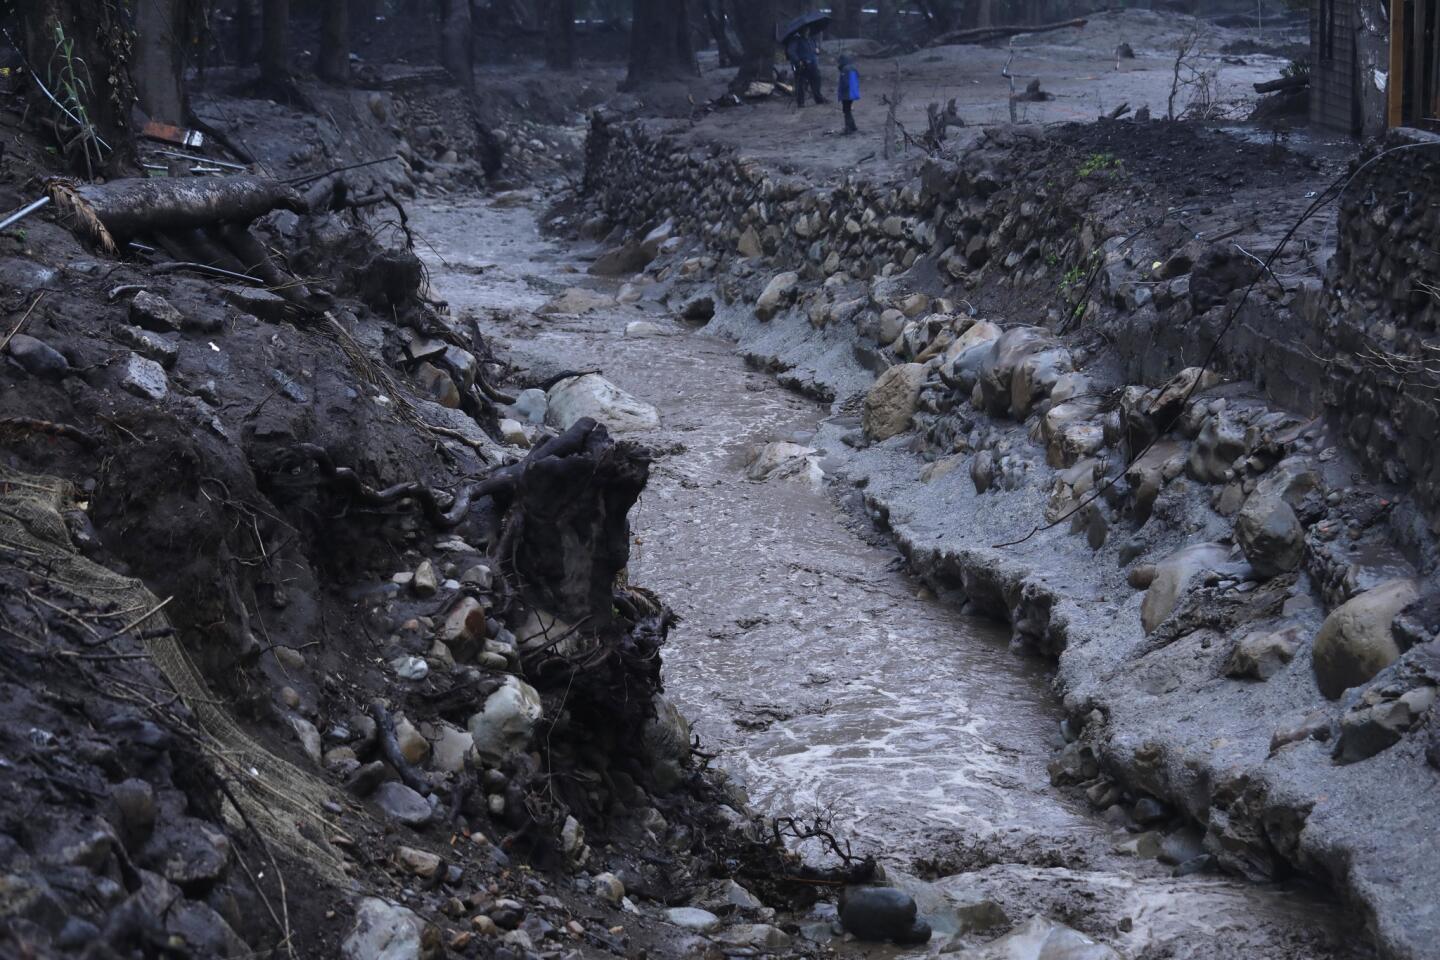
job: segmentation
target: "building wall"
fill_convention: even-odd
[[[1388,25],[1378,20],[1378,6],[1371,0],[1311,0],[1311,121],[1326,129],[1360,138],[1378,135],[1385,127],[1385,71],[1387,67]]]

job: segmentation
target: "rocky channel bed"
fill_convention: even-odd
[[[1110,815],[1162,832],[1191,829],[1204,840],[1187,869],[1220,869],[1259,881],[1306,876],[1333,887],[1359,909],[1382,957],[1434,957],[1436,858],[1428,825],[1437,813],[1436,682],[1440,682],[1427,495],[1416,496],[1393,470],[1373,482],[1360,460],[1344,400],[1366,350],[1343,270],[1320,271],[1323,253],[1289,260],[1284,279],[1260,277],[1248,251],[1269,252],[1304,201],[1305,183],[1328,183],[1336,168],[1198,126],[1132,123],[990,130],[973,149],[886,183],[844,178],[816,183],[662,125],[595,120],[589,144],[588,209],[569,210],[558,226],[600,234],[620,222],[594,272],[643,271],[631,288],[738,344],[749,360],[833,409],[807,454],[823,472],[862,491],[867,514],[896,538],[915,573],[939,594],[1010,625],[1016,650],[1055,658],[1068,721],[1050,776]],[[1154,138],[1185,141],[1228,164],[1178,183],[1147,166],[1145,153]],[[1396,394],[1373,392],[1361,430],[1390,431]],[[1360,189],[1342,198],[1346,216],[1377,201]],[[1258,190],[1275,213],[1267,223],[1248,213]],[[1305,228],[1320,245],[1333,213]],[[1222,332],[1211,366],[1196,367]]]

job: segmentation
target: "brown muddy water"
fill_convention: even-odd
[[[837,502],[844,490],[795,478],[752,483],[743,475],[749,449],[774,439],[804,442],[829,409],[783,390],[770,377],[747,369],[731,344],[676,324],[657,302],[617,305],[577,317],[533,315],[549,297],[573,285],[614,294],[619,285],[585,275],[585,251],[548,241],[537,230],[537,205],[505,207],[465,201],[433,203],[415,216],[436,291],[459,315],[471,313],[513,360],[540,373],[601,368],[606,377],[660,410],[661,429],[636,437],[663,450],[635,518],[631,580],[657,591],[683,618],[664,654],[667,691],[691,720],[705,750],[746,786],[754,806],[768,816],[826,812],[859,852],[874,853],[917,899],[939,933],[932,951],[960,926],[955,906],[991,898],[1017,923],[1038,912],[1081,929],[1129,957],[1302,958],[1367,956],[1344,912],[1306,891],[1253,885],[1218,875],[1171,876],[1170,866],[1116,852],[1131,836],[1091,811],[1084,800],[1050,787],[1046,767],[1059,741],[1059,710],[1045,663],[1010,652],[1003,630],[957,613],[920,592],[891,549]],[[672,335],[626,339],[625,324],[638,318],[657,322]],[[951,864],[950,875],[929,883],[916,878],[919,860]],[[989,937],[972,933],[947,946],[968,947]]]

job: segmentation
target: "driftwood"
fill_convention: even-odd
[[[308,212],[304,200],[293,188],[273,179],[251,176],[188,178],[120,179],[101,184],[86,184],[75,188],[75,192],[90,208],[112,237],[119,241],[157,232],[182,231],[224,223],[247,224],[277,208],[299,213]]]
[[[1282,77],[1274,80],[1252,84],[1257,93],[1263,94],[1301,89],[1310,85],[1309,75],[1298,75],[1300,76]]]
[[[1082,18],[1049,24],[1028,26],[1022,25],[1004,25],[956,30],[945,33],[926,41],[926,46],[932,46],[966,44],[977,44],[1024,34],[1038,34],[1073,28],[1080,29],[1084,28],[1088,21]]]

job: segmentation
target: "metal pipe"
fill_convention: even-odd
[[[159,153],[163,156],[179,159],[184,159],[202,163],[212,164],[216,166],[241,171],[249,169],[243,165],[176,151],[160,150]]]
[[[51,202],[51,198],[47,195],[33,202],[17,211],[0,222],[0,231],[8,227],[47,205]]]

